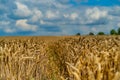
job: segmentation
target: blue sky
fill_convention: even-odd
[[[28,36],[49,35],[73,35],[79,32],[82,34],[87,34],[90,32],[99,33],[97,32],[102,31],[106,33],[107,34],[112,29],[118,29],[120,26],[120,0],[0,0],[0,36]]]

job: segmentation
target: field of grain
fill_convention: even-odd
[[[0,40],[0,80],[120,80],[120,36],[80,36],[52,37],[46,37],[42,36],[44,37],[1,37]]]

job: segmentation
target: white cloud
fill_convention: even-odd
[[[120,16],[120,6],[114,6],[114,8],[113,6],[111,10],[110,8],[110,14],[114,16],[115,17],[116,16]]]
[[[9,25],[11,23],[8,21],[0,21],[0,25]]]
[[[120,23],[119,23],[117,25],[120,29]]]
[[[40,20],[40,24],[46,24],[46,22],[42,20]]]
[[[31,22],[35,22],[38,21],[41,17],[42,19],[43,15],[41,11],[37,9],[34,9],[33,11],[33,15],[31,20],[33,21]]]
[[[101,18],[105,18],[108,14],[108,12],[104,10],[100,10],[99,8],[95,7],[94,8],[90,8],[86,10],[86,15],[89,19],[96,20],[100,19]]]
[[[17,16],[26,17],[30,16],[32,12],[31,11],[27,6],[28,5],[25,5],[19,2],[16,2],[17,8],[15,11],[15,13]]]
[[[116,11],[120,12],[120,6],[116,6],[114,7],[115,11]]]
[[[52,22],[41,20],[40,19],[40,24],[45,25],[50,25],[48,26],[52,25],[53,27],[53,25],[57,25],[57,21],[56,24]]]
[[[52,3],[55,2],[55,0],[40,0],[40,1],[37,0],[34,0],[34,2],[38,2],[44,4],[48,3],[49,4],[49,3]],[[33,0],[32,0],[33,1]]]
[[[67,19],[74,20],[79,19],[80,18],[78,13],[76,12],[72,12],[70,13],[63,13],[63,17]]]
[[[15,29],[7,28],[6,27],[4,31],[7,33],[12,33],[16,31]]]
[[[48,19],[53,18],[57,18],[59,15],[59,11],[54,12],[50,10],[49,9],[46,13],[46,16]]]
[[[71,16],[68,14],[63,14],[64,19],[65,18],[69,18]]]
[[[56,8],[61,9],[65,9],[70,7],[72,5],[67,5],[69,4],[65,5],[63,4],[68,2],[66,1],[65,3],[65,0],[64,1],[62,0],[58,0],[60,1],[56,1],[52,2],[52,6],[53,4]],[[62,3],[59,3],[60,2]]]
[[[17,20],[16,22],[16,26],[20,29],[24,31],[36,31],[37,30],[37,26],[35,25],[31,25],[27,23],[27,19],[22,19],[24,20]]]
[[[78,18],[78,14],[76,13],[72,13],[70,16],[71,19],[74,20],[77,18]]]

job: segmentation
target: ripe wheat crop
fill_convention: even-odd
[[[19,38],[14,38],[10,39],[6,38],[0,39],[0,80],[119,80],[120,78],[120,36],[74,36],[76,37],[71,36],[71,37],[60,38],[59,40],[52,41],[42,40],[38,37],[32,37],[23,39]]]

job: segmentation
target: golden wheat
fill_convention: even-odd
[[[0,80],[119,80],[120,78],[120,36],[78,36],[68,37],[57,39],[53,41],[52,40],[48,41],[43,39],[41,39],[38,37],[22,38],[24,39],[16,38],[6,38],[0,39]]]

